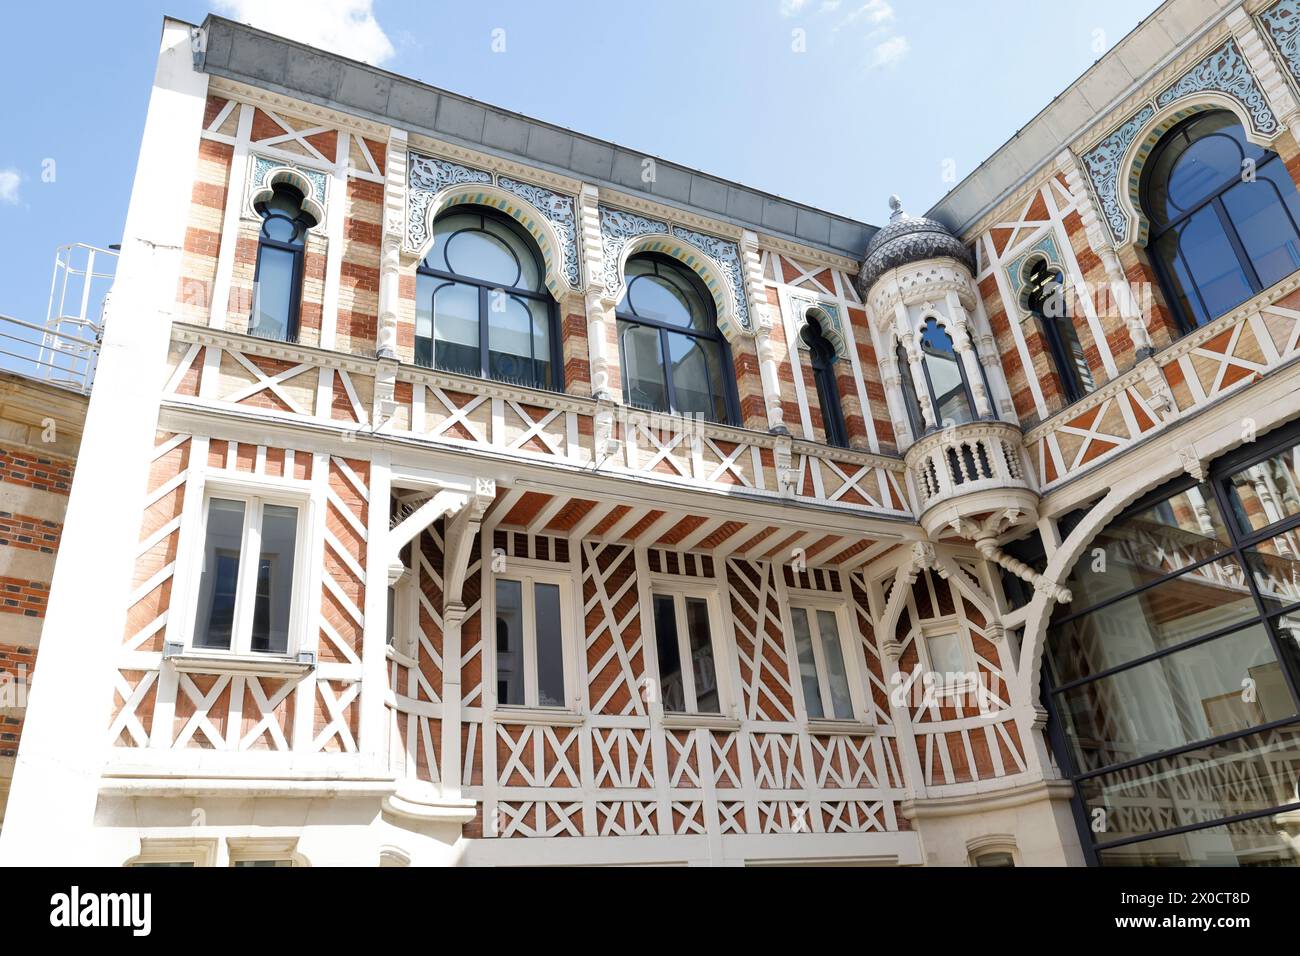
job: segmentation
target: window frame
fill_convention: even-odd
[[[808,349],[809,359],[822,418],[825,443],[834,447],[849,448],[847,428],[837,378],[834,370],[840,356],[819,325],[814,318],[806,317],[804,323],[798,334]],[[811,342],[804,334],[816,328],[816,333]]]
[[[309,600],[308,590],[310,557],[308,547],[314,514],[313,503],[308,492],[250,483],[209,480],[204,482],[201,511],[197,525],[196,547],[189,550],[190,569],[187,578],[183,643],[186,654],[263,661],[282,661],[295,659],[304,642]],[[195,644],[199,631],[197,616],[202,583],[203,557],[206,550],[211,501],[215,498],[242,501],[245,507],[240,539],[240,564],[235,593],[235,615],[232,621],[230,648],[207,647]],[[294,546],[294,566],[285,651],[258,651],[251,648],[253,616],[256,599],[256,570],[261,552],[261,523],[266,504],[293,507],[297,512]],[[248,554],[257,554],[257,560],[244,560]]]
[[[577,657],[579,652],[576,637],[581,618],[575,605],[576,593],[572,571],[554,563],[528,558],[506,558],[506,569],[491,572],[488,586],[483,589],[484,620],[491,623],[485,642],[490,658],[490,679],[487,695],[493,710],[502,713],[572,714],[578,711],[582,698]],[[499,580],[516,580],[521,582],[522,651],[524,670],[524,704],[505,703],[497,696],[499,665],[495,628],[497,604],[496,590]],[[564,701],[563,705],[546,705],[538,703],[535,597],[532,585],[537,583],[559,585],[561,644],[563,657]]]
[[[1040,329],[1049,346],[1049,350],[1062,390],[1066,405],[1074,404],[1096,390],[1097,386],[1090,367],[1088,371],[1093,384],[1089,389],[1082,380],[1077,363],[1073,360],[1062,336],[1063,325],[1067,326],[1083,353],[1083,345],[1073,318],[1065,308],[1065,278],[1063,270],[1044,256],[1035,257],[1053,278],[1057,287],[1056,295],[1063,306],[1060,316],[1048,316],[1042,305],[1033,303],[1034,293],[1044,286],[1033,287],[1032,275],[1023,276],[1023,302],[1025,310],[1036,318]],[[1026,263],[1026,269],[1030,268],[1030,263]],[[1036,261],[1032,256],[1030,262]]]
[[[717,588],[672,576],[655,574],[649,576],[642,604],[643,632],[649,636],[649,653],[653,655],[653,675],[656,682],[653,705],[665,719],[689,722],[703,722],[734,719],[735,700],[731,679],[731,660]],[[707,610],[718,697],[717,713],[698,710],[698,691],[694,686],[694,669],[687,663],[692,661],[689,630],[686,617],[686,603],[688,599],[702,600]],[[667,710],[664,705],[662,669],[658,651],[658,636],[654,612],[654,600],[656,596],[672,597],[677,628],[678,656],[682,665],[683,694],[687,710]]]
[[[263,249],[269,248],[291,253],[293,257],[290,291],[289,313],[286,317],[284,342],[297,343],[300,332],[302,289],[304,280],[306,248],[311,229],[319,225],[306,209],[304,196],[300,201],[299,215],[290,221],[301,224],[300,242],[277,240],[265,235],[265,224],[271,217],[264,211],[267,201],[260,202],[254,207],[260,218],[258,229],[258,248],[253,279],[253,302],[248,327],[248,334],[271,341],[282,341],[277,338],[255,332],[258,306],[263,258]]]
[[[923,339],[927,324],[933,321],[938,329],[946,335],[952,346],[952,353],[963,387],[963,391],[971,416],[966,422],[957,422],[957,425],[980,421],[980,415],[962,355],[957,351],[954,339],[945,319],[937,313],[929,313],[922,317],[916,331],[921,358],[921,366],[936,421],[936,429],[943,429],[946,421],[939,418],[941,405],[937,394],[924,349],[919,344]],[[979,363],[977,353],[976,360],[984,376],[983,366]],[[990,394],[986,378],[985,383],[986,394]],[[976,347],[971,343],[971,350]]]
[[[562,328],[558,318],[558,304],[545,285],[546,266],[537,251],[535,240],[525,232],[514,218],[492,208],[463,203],[448,208],[439,213],[438,219],[464,213],[494,220],[517,234],[533,256],[542,286],[542,291],[504,286],[474,277],[442,270],[428,264],[432,249],[417,265],[417,311],[419,291],[419,275],[426,275],[437,281],[431,292],[430,311],[429,368],[444,374],[465,375],[463,371],[439,368],[436,356],[436,313],[434,305],[438,291],[449,283],[475,287],[478,297],[478,346],[480,358],[479,378],[485,381],[500,381],[505,385],[563,394],[566,385],[563,358]],[[546,307],[550,359],[553,376],[553,385],[523,385],[494,378],[490,373],[491,359],[489,344],[490,336],[491,296],[495,291],[543,303]],[[462,232],[474,230],[460,229],[447,235],[447,242]],[[424,337],[417,335],[414,340],[416,349]]]
[[[1246,249],[1235,224],[1223,203],[1223,197],[1243,180],[1238,177],[1225,181],[1213,193],[1182,212],[1179,217],[1163,222],[1157,229],[1149,197],[1154,182],[1148,177],[1143,177],[1139,189],[1140,210],[1149,226],[1144,245],[1166,303],[1181,333],[1185,335],[1230,313],[1265,290],[1254,263]],[[1156,243],[1167,234],[1185,225],[1197,214],[1207,208],[1212,209],[1251,291],[1246,300],[1217,315],[1212,315],[1204,299],[1199,283],[1193,281],[1187,293],[1195,298],[1206,317],[1204,323],[1197,323],[1194,316],[1186,315],[1175,292],[1176,287],[1160,255],[1155,252]],[[1179,134],[1186,136],[1186,128],[1213,112],[1231,112],[1221,108],[1199,111],[1176,124],[1164,133],[1144,164],[1146,169],[1154,169],[1160,154],[1171,145]],[[1266,156],[1254,166],[1257,181],[1259,171],[1281,159],[1278,152],[1260,146]],[[1300,225],[1282,200],[1280,205],[1296,234],[1300,238]],[[1240,119],[1233,115],[1233,122],[1241,128]],[[1206,135],[1221,135],[1220,130]]]
[[[627,260],[644,259],[669,266],[686,275],[688,279],[700,285],[699,291],[706,307],[710,309],[711,331],[698,331],[637,315],[623,306],[628,300],[627,262],[624,263],[624,293],[615,306],[615,332],[618,343],[620,371],[625,403],[631,408],[646,412],[687,417],[678,407],[670,362],[666,361],[669,334],[680,334],[694,339],[714,342],[718,345],[719,363],[722,373],[722,393],[727,419],[717,424],[739,427],[741,421],[735,376],[727,373],[734,365],[729,343],[717,324],[716,305],[697,275],[681,261],[658,253],[637,253]],[[657,332],[659,365],[669,408],[665,409],[644,408],[629,401],[626,392],[628,381],[625,352],[622,346],[622,328],[624,324],[653,329]],[[707,381],[712,395],[712,381]]]
[[[863,681],[863,674],[858,661],[856,628],[843,602],[822,592],[788,587],[785,607],[789,617],[790,659],[795,666],[801,666],[794,641],[793,612],[796,608],[803,609],[808,616],[823,712],[823,717],[810,717],[804,693],[801,676],[797,680],[800,704],[806,723],[869,723],[868,710]],[[827,716],[827,703],[829,691],[829,675],[825,668],[822,649],[820,645],[820,623],[815,612],[824,610],[834,614],[850,697],[850,713],[847,717]]]

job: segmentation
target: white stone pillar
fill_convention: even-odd
[[[381,359],[397,359],[397,327],[400,304],[400,253],[405,223],[408,135],[404,130],[392,129],[387,144],[380,270],[376,350]],[[341,197],[335,196],[334,202],[342,201]]]
[[[113,841],[113,833],[96,833],[94,823],[100,776],[108,751],[114,677],[120,653],[159,408],[208,86],[208,76],[195,70],[192,43],[203,43],[201,29],[167,18],[164,27],[115,280],[105,312],[105,332],[41,639],[40,651],[0,843],[0,865],[72,866],[96,859],[95,841]]]
[[[895,322],[896,334],[907,355],[909,368],[921,413],[927,429],[937,428],[940,424],[937,420],[937,415],[930,398],[930,393],[921,355],[911,323],[907,307],[900,301],[895,304]]]

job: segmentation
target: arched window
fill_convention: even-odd
[[[304,195],[290,184],[277,184],[269,198],[256,204],[256,210],[263,218],[254,277],[254,304],[248,332],[256,336],[291,341],[297,339],[303,271],[303,257],[306,233],[317,221],[304,207]]]
[[[1076,329],[1066,307],[1062,276],[1059,270],[1050,267],[1045,259],[1038,257],[1030,267],[1026,280],[1025,304],[1028,311],[1037,317],[1068,403],[1076,402],[1096,388]]]
[[[1199,113],[1163,136],[1146,165],[1141,192],[1143,208],[1150,222],[1148,245],[1167,296],[1185,328],[1206,324],[1300,268],[1300,196],[1282,161],[1274,153],[1249,143],[1235,115],[1224,110]]]
[[[937,422],[941,427],[946,423],[962,423],[976,420],[975,405],[960,355],[956,354],[951,336],[932,316],[926,322],[921,334],[921,348],[923,364]]]
[[[447,371],[553,391],[562,389],[562,367],[553,301],[544,285],[544,269],[532,240],[513,219],[489,209],[461,206],[440,215],[434,226],[434,245],[417,272],[415,363]]]
[[[699,278],[689,269],[668,257],[648,254],[630,257],[625,270],[626,291],[616,310],[625,403],[635,407],[703,417],[717,422],[735,422],[735,378],[726,344],[717,327],[713,300]]]
[[[801,335],[804,341],[809,347],[819,406],[821,410],[827,444],[843,447],[848,447],[847,434],[834,369],[837,355],[833,345],[825,337],[818,321],[809,315]]]
[[[914,439],[919,439],[925,431],[925,422],[918,397],[907,351],[901,343],[897,343],[895,348],[896,358],[904,401],[910,427]]]

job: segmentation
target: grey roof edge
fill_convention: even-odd
[[[878,227],[687,167],[650,154],[529,117],[215,15],[210,13],[202,23],[207,38],[198,69],[204,72],[460,146],[625,193],[859,262]],[[646,190],[639,182],[642,159],[655,161],[657,190]],[[619,159],[635,161],[635,179],[619,179]],[[421,102],[409,101],[413,93]]]
[[[1057,155],[1136,90],[1190,44],[1194,42],[1223,18],[1233,6],[1223,7],[1179,39],[1171,53],[1160,61],[1149,65],[1140,78],[1128,85],[1102,109],[1094,112],[1080,125],[1073,128],[1070,134],[1037,159],[1027,164],[1027,171],[1019,172],[1014,164],[1008,163],[992,187],[993,197],[978,206],[974,212],[955,212],[966,192],[975,190],[981,177],[993,170],[999,160],[1005,158],[1029,128],[1048,119],[1057,111],[1066,95],[1100,70],[1113,67],[1121,58],[1125,47],[1146,29],[1156,29],[1158,18],[1186,0],[1165,0],[1084,71],[928,210],[924,215],[942,223],[962,238],[972,226],[1033,178],[1040,176],[1044,167],[1052,163]]]

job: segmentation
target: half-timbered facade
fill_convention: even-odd
[[[807,207],[212,17],[200,27],[166,20],[136,180],[0,843],[0,861],[324,865],[651,864],[1113,865],[1300,862],[1296,531],[1300,514],[1300,236],[1300,3],[1169,0],[922,218],[893,198],[883,227]]]

